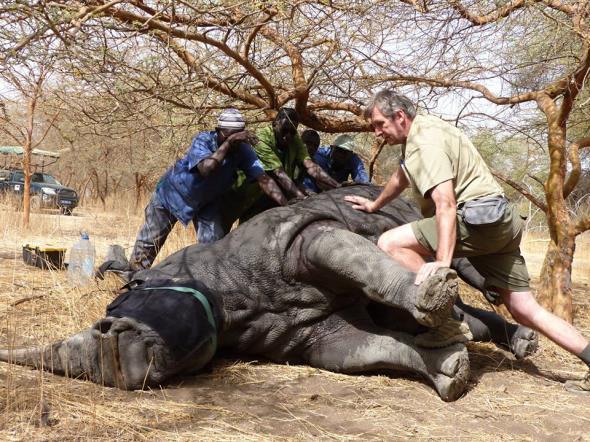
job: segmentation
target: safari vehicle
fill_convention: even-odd
[[[40,172],[34,172],[31,177],[31,198],[30,203],[33,210],[58,208],[62,214],[71,215],[74,208],[78,205],[79,199],[77,194],[74,190],[64,186],[56,179],[52,176],[46,173]],[[0,192],[7,193],[11,193],[22,196],[24,188],[24,171],[18,170],[0,170]]]
[[[62,152],[69,149],[63,149],[59,152],[36,149],[32,149],[31,154],[31,168],[33,172],[31,178],[31,187],[30,191],[31,197],[30,203],[33,210],[46,209],[59,209],[63,215],[71,215],[73,210],[79,203],[78,195],[74,190],[64,186],[50,174],[45,173],[44,168],[59,160]],[[21,202],[24,188],[24,173],[21,167],[24,151],[21,146],[0,146],[0,159],[4,164],[0,168],[0,192],[17,197],[15,199]]]

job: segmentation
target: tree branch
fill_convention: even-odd
[[[585,148],[590,147],[590,137],[582,138],[574,141],[570,147],[569,155],[569,159],[572,166],[572,169],[566,181],[564,186],[563,193],[564,198],[567,198],[575,188],[579,180],[581,173],[581,165],[579,155],[579,148]]]
[[[309,90],[303,67],[304,63],[302,55],[297,47],[283,38],[279,33],[268,27],[261,29],[261,34],[269,40],[282,48],[286,52],[290,59],[294,90],[294,94],[296,102],[295,108],[301,118],[305,117],[309,118],[307,107],[307,103],[309,96]],[[283,103],[277,103],[280,105]]]
[[[469,81],[444,79],[440,78],[432,78],[417,76],[396,75],[394,76],[371,76],[363,79],[376,83],[391,82],[397,82],[402,84],[423,84],[438,87],[451,88],[456,87],[480,92],[482,96],[492,103],[499,105],[507,105],[527,102],[535,100],[537,96],[541,91],[532,91],[508,97],[500,97],[491,92],[487,87],[477,83]]]
[[[546,204],[537,198],[533,195],[522,185],[513,180],[509,177],[493,169],[491,169],[492,174],[496,177],[509,185],[519,192],[536,206],[544,212],[547,213],[548,208]]]
[[[535,175],[528,173],[527,172],[527,176],[531,179],[536,182],[544,189],[545,184],[542,179],[541,179]]]
[[[589,230],[590,230],[590,215],[586,215],[577,221],[574,227],[574,234],[577,235],[581,234]]]
[[[185,48],[180,46],[170,37],[166,34],[154,31],[153,35],[173,50],[186,64],[190,68],[196,72],[200,72],[203,77],[203,81],[209,87],[225,95],[245,102],[254,105],[258,108],[263,109],[267,108],[268,103],[261,98],[238,89],[233,89],[216,78],[208,74],[201,69],[200,64]]]
[[[244,59],[239,53],[231,48],[226,44],[215,39],[211,38],[204,34],[190,32],[174,28],[152,17],[148,18],[140,16],[131,12],[115,8],[110,8],[102,11],[103,14],[108,15],[123,22],[136,25],[139,27],[138,31],[144,33],[159,31],[171,36],[181,38],[186,40],[195,41],[213,46],[245,68],[248,73],[262,85],[268,95],[270,103],[276,102],[276,97],[273,85],[265,77],[248,59]]]
[[[374,174],[374,169],[376,161],[383,149],[386,144],[385,140],[380,141],[380,142],[377,140],[375,141],[379,143],[376,149],[369,162],[369,180],[372,181]]]
[[[533,3],[542,3],[547,6],[565,13],[571,16],[574,12],[574,8],[557,0],[513,0],[501,6],[486,14],[482,15],[475,14],[469,11],[466,6],[462,4],[459,0],[448,0],[449,5],[463,18],[467,20],[474,25],[479,26],[497,22],[502,18],[508,17],[513,12],[528,6]]]

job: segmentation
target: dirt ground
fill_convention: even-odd
[[[590,440],[590,395],[576,395],[563,390],[563,380],[583,376],[585,367],[576,359],[542,338],[539,352],[526,360],[518,362],[508,353],[489,344],[468,344],[472,371],[469,389],[463,397],[452,403],[442,402],[433,389],[416,377],[395,373],[382,373],[351,376],[332,373],[303,366],[282,366],[263,361],[219,359],[202,375],[176,379],[163,389],[143,392],[126,392],[0,363],[0,440],[127,440],[144,439],[167,440],[402,440],[410,439],[471,440],[534,440],[577,441]],[[27,242],[71,246],[82,227],[89,231],[96,244],[99,262],[109,243],[131,244],[140,219],[135,213],[114,214],[95,211],[78,211],[77,216],[67,217],[52,214],[34,215],[38,222],[26,233],[18,228],[18,215],[0,206],[0,346],[38,345],[72,334],[101,317],[117,283],[111,280],[82,289],[69,288],[64,272],[48,272],[24,266],[20,247]],[[586,336],[590,336],[589,266],[575,268],[575,291],[576,324]],[[170,241],[170,250],[191,242],[193,233],[178,229]],[[525,256],[529,261],[538,263],[542,257],[532,244]],[[474,292],[463,286],[463,297],[485,306]],[[577,262],[585,262],[587,251]]]

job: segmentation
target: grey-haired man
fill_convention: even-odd
[[[370,119],[376,136],[383,137],[389,145],[402,144],[402,161],[377,199],[373,201],[355,196],[345,197],[356,209],[374,213],[410,186],[421,207],[424,219],[385,232],[378,240],[379,247],[411,271],[416,272],[416,284],[420,284],[442,268],[449,267],[453,257],[466,257],[485,278],[489,300],[497,304],[503,303],[516,321],[542,333],[558,345],[577,356],[590,368],[590,345],[576,328],[539,305],[531,293],[527,268],[520,251],[523,224],[514,206],[505,199],[502,189],[467,136],[456,127],[434,116],[417,115],[415,106],[408,98],[391,90],[382,90],[375,95],[366,109],[365,115]],[[568,389],[590,393],[590,370],[582,382],[568,384]],[[430,333],[431,340],[447,340],[447,333],[455,333],[446,323],[438,333]]]

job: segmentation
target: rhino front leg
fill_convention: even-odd
[[[449,316],[458,293],[458,285],[455,272],[450,269],[441,269],[433,276],[419,286],[414,285],[415,274],[405,269],[374,244],[361,236],[343,229],[319,225],[308,227],[290,251],[292,260],[296,260],[297,278],[305,280],[315,285],[323,286],[333,292],[349,293],[360,290],[369,298],[380,303],[407,310],[421,324],[432,327],[439,325]]]
[[[439,349],[425,349],[414,346],[412,336],[401,332],[395,332],[373,326],[368,320],[361,324],[347,324],[332,334],[321,338],[306,350],[305,355],[308,363],[313,366],[337,372],[354,373],[388,369],[413,372],[421,375],[431,382],[443,401],[454,401],[464,393],[468,382],[470,370],[467,349],[462,343]]]
[[[481,342],[493,342],[497,345],[508,349],[514,354],[517,359],[521,359],[535,352],[538,348],[538,334],[530,328],[520,325],[508,322],[501,316],[493,312],[477,308],[463,303],[459,298],[454,308],[454,314],[467,323],[473,335],[473,340]]]
[[[41,369],[72,378],[86,378],[98,384],[126,389],[138,389],[148,385],[157,385],[163,382],[169,374],[172,360],[169,352],[161,337],[149,327],[130,318],[107,317],[98,321],[91,327],[67,339],[44,347],[9,350],[0,350],[0,360]]]

